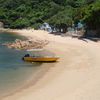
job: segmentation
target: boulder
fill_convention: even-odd
[[[1,44],[7,46],[8,48],[21,49],[29,49],[36,48],[34,49],[41,48],[42,48],[49,43],[47,40],[31,40],[33,41],[28,40],[24,41],[17,39],[12,43],[9,43]]]

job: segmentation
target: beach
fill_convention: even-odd
[[[100,60],[99,62],[100,56],[100,42],[95,42],[88,40],[86,41],[80,40],[76,38],[67,37],[63,37],[59,35],[48,34],[48,32],[39,30],[32,30],[34,29],[28,30],[25,29],[21,30],[9,30],[9,32],[17,33],[23,36],[25,36],[29,38],[30,39],[39,38],[37,39],[48,40],[49,42],[50,43],[46,46],[44,48],[53,52],[58,56],[60,57],[59,61],[55,63],[50,63],[40,65],[44,67],[47,69],[39,73],[40,75],[37,80],[34,81],[36,82],[31,82],[28,86],[24,88],[19,91],[0,99],[1,100],[100,100],[100,77],[99,79],[100,73]]]

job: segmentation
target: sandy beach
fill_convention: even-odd
[[[30,38],[31,39],[37,38],[40,39],[47,40],[50,42],[49,43],[45,48],[53,52],[58,56],[60,57],[59,61],[55,63],[47,64],[45,64],[41,65],[47,67],[47,69],[43,71],[42,75],[40,72],[41,77],[39,77],[35,83],[30,83],[30,87],[29,85],[28,88],[23,89],[20,91],[19,91],[1,99],[0,100],[100,100],[100,77],[99,79],[100,73],[100,60],[99,62],[100,56],[100,42],[95,42],[88,40],[86,42],[82,40],[79,40],[75,38],[67,37],[63,37],[59,35],[55,35],[49,34],[45,31],[37,30],[28,30],[25,29],[21,30],[9,30],[11,31]]]

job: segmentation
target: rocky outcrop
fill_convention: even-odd
[[[28,40],[24,41],[19,39],[17,39],[12,43],[7,43],[1,44],[7,46],[8,48],[19,49],[31,49],[35,48],[33,49],[42,48],[50,42],[46,40],[37,40],[39,39],[33,40]]]

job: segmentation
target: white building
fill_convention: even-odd
[[[47,23],[43,23],[40,27],[41,30],[45,30],[49,32],[52,32],[52,30],[51,26]]]
[[[0,28],[3,28],[4,26],[4,25],[1,21],[0,23]]]

